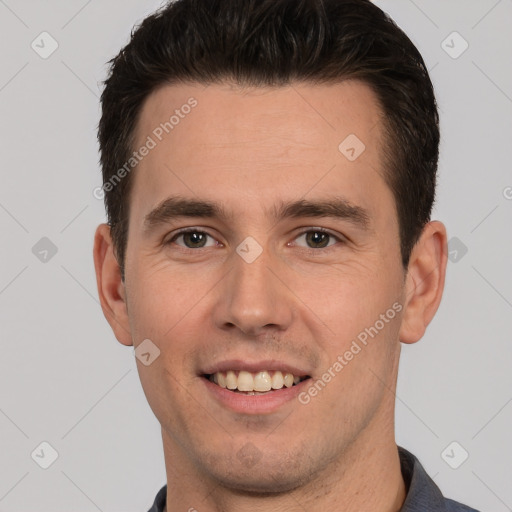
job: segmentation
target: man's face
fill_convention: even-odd
[[[393,423],[393,397],[387,388],[395,381],[399,348],[400,309],[405,297],[395,201],[383,178],[382,124],[376,98],[366,85],[353,81],[335,85],[299,85],[270,89],[254,88],[243,91],[224,85],[191,85],[165,86],[148,97],[138,122],[135,150],[152,138],[156,143],[134,172],[126,262],[126,299],[131,335],[135,347],[148,338],[161,352],[148,367],[137,361],[142,385],[150,405],[161,424],[165,446],[185,469],[233,487],[260,491],[291,489],[311,478],[359,442]],[[252,376],[267,370],[271,379],[278,370],[309,378],[295,386],[255,396],[227,390],[204,376],[229,371],[252,370]],[[170,197],[218,204],[226,216],[182,216],[148,215]],[[287,215],[282,206],[299,201],[317,203],[336,201],[343,206],[339,215],[312,216],[313,208],[294,209],[298,216]],[[192,97],[198,102],[192,109],[181,109],[180,119],[167,134],[157,128]],[[177,235],[182,228],[193,228],[192,234]],[[268,377],[263,373],[257,380],[264,383]]]

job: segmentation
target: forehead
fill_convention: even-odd
[[[337,84],[320,84],[298,83],[277,87],[244,87],[223,83],[206,86],[194,83],[162,86],[148,96],[142,107],[136,132],[139,139],[157,130],[160,123],[169,122],[173,126],[161,135],[179,135],[180,146],[234,145],[244,143],[248,149],[248,135],[273,137],[276,144],[290,142],[316,148],[334,144],[345,134],[358,132],[364,139],[368,128],[372,129],[379,121],[380,109],[375,95],[369,86],[360,81],[348,80]],[[171,136],[167,142],[172,143]]]
[[[209,85],[195,84],[166,85],[153,92],[144,102],[137,126],[135,149],[145,144],[150,138],[154,146],[139,163],[134,174],[132,205],[142,215],[171,193],[215,199],[221,198],[247,210],[252,204],[261,206],[267,197],[269,208],[274,202],[271,197],[279,196],[284,200],[296,199],[300,196],[332,193],[334,186],[353,202],[369,202],[365,196],[382,188],[381,137],[381,112],[373,91],[360,81],[346,81],[338,84],[320,85],[297,83],[281,87],[236,87],[226,83]]]

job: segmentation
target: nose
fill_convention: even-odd
[[[268,250],[264,249],[260,255],[252,262],[248,262],[237,253],[233,253],[230,259],[231,270],[227,274],[218,290],[218,298],[214,314],[215,324],[222,329],[238,329],[247,335],[257,336],[269,330],[286,330],[292,322],[294,310],[293,306],[294,296],[286,284],[286,272],[285,265],[279,262],[277,257],[271,254]]]

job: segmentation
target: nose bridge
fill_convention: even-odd
[[[235,326],[247,334],[260,334],[263,328],[285,329],[291,321],[292,315],[292,304],[286,288],[280,280],[275,277],[279,270],[278,257],[269,250],[259,245],[255,240],[249,237],[240,244],[232,255],[229,262],[231,269],[224,283],[217,307],[216,318],[219,327]]]

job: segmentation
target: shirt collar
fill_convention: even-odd
[[[400,459],[402,475],[406,486],[407,492],[406,498],[400,512],[421,512],[426,510],[433,511],[441,511],[445,510],[445,500],[441,492],[437,486],[414,455],[405,449],[399,446],[398,449]]]

